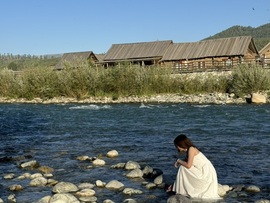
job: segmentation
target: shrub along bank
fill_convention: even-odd
[[[255,65],[248,66],[242,65],[233,70],[230,74],[201,73],[193,74],[171,74],[171,69],[156,67],[143,68],[138,66],[124,66],[105,69],[103,68],[90,67],[86,65],[79,68],[67,68],[61,71],[55,71],[50,68],[33,68],[25,69],[19,75],[6,69],[0,71],[0,97],[4,98],[15,99],[23,98],[30,100],[34,98],[49,99],[57,97],[75,98],[81,100],[91,97],[109,97],[116,101],[119,97],[138,96],[148,96],[162,94],[195,94],[218,93],[234,93],[236,97],[240,97],[246,94],[254,92],[270,90],[270,79],[269,70]]]

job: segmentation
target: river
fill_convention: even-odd
[[[165,181],[171,184],[177,172],[173,165],[178,155],[173,143],[174,138],[180,133],[185,133],[212,162],[217,171],[219,183],[230,185],[258,185],[263,191],[250,196],[242,201],[251,202],[260,199],[269,199],[270,183],[270,153],[269,149],[270,137],[270,105],[253,105],[249,104],[225,105],[165,104],[153,103],[153,104],[53,104],[46,105],[42,104],[0,104],[0,157],[14,157],[24,155],[30,155],[42,165],[54,168],[54,179],[61,181],[68,181],[77,184],[84,182],[96,183],[97,178],[105,182],[116,179],[128,186],[140,189],[141,184],[134,181],[128,181],[123,175],[123,171],[110,168],[110,165],[131,160],[135,161],[142,165],[148,165],[163,171]],[[34,202],[47,195],[51,195],[51,187],[29,187],[27,181],[4,180],[3,175],[9,173],[13,173],[17,176],[29,171],[20,169],[15,162],[0,162],[0,197],[4,200],[12,193],[8,188],[12,183],[22,184],[25,189],[21,191],[16,192],[17,202]],[[87,155],[91,157],[104,155],[113,148],[119,152],[119,157],[115,159],[109,159],[105,157],[106,167],[87,168],[91,163],[80,162],[75,158],[78,156]],[[166,202],[168,196],[164,190],[160,189],[149,190],[142,195],[137,195],[131,198],[148,198],[152,195],[156,196],[151,202]],[[98,203],[108,198],[121,203],[126,197],[119,193],[97,189]],[[225,198],[226,202],[241,202],[241,199],[235,199]]]

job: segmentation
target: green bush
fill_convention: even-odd
[[[13,72],[6,69],[0,70],[0,96],[3,97],[32,99],[38,97],[44,99],[56,97],[70,97],[80,99],[92,97],[110,97],[115,100],[120,97],[133,95],[136,96],[151,95],[167,93],[188,94],[209,93],[218,92],[225,93],[229,88],[234,90],[237,95],[266,90],[270,89],[270,82],[268,74],[269,71],[258,66],[240,66],[235,69],[232,74],[228,76],[222,75],[220,76],[208,73],[207,75],[203,73],[191,74],[171,74],[172,70],[170,68],[158,67],[149,67],[131,66],[127,64],[110,68],[94,67],[88,64],[83,64],[80,68],[65,67],[65,69],[60,71],[55,71],[51,68],[26,68],[21,74],[17,75]]]
[[[253,64],[254,65],[239,65],[233,72],[231,81],[229,85],[236,94],[236,95],[240,96],[244,94],[249,94],[253,92],[256,92],[270,90],[270,81],[269,70],[257,65]]]

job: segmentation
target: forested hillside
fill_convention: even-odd
[[[254,28],[250,26],[244,27],[246,26],[242,26],[236,25],[238,26],[233,26],[225,30],[210,37],[206,38],[207,39],[214,39],[231,37],[244,36],[252,36],[254,40],[257,47],[258,51],[262,49],[266,44],[270,42],[270,23],[263,25],[256,28]]]

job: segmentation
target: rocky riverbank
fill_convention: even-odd
[[[102,181],[102,177],[96,177],[95,182],[86,182],[78,184],[61,180],[56,180],[54,177],[54,169],[49,166],[42,166],[32,157],[26,156],[1,158],[0,162],[15,162],[22,172],[22,174],[16,174],[12,173],[4,174],[3,178],[4,182],[0,184],[6,185],[9,194],[5,201],[0,196],[0,203],[8,202],[13,203],[17,202],[17,195],[24,192],[25,188],[31,187],[36,189],[34,191],[50,190],[52,195],[47,195],[34,202],[37,203],[56,203],[60,202],[71,203],[97,203],[95,202],[112,203],[119,202],[119,200],[115,200],[114,195],[105,199],[96,192],[102,190],[106,193],[113,190],[113,194],[122,193],[124,199],[120,202],[130,203],[149,202],[160,202],[155,195],[142,196],[149,191],[155,189],[160,191],[165,197],[168,196],[167,203],[189,203],[193,200],[180,195],[170,195],[166,194],[166,184],[163,173],[160,169],[155,169],[148,165],[142,165],[135,161],[128,161],[124,163],[116,163],[112,165],[105,164],[107,160],[117,158],[119,154],[117,150],[112,150],[102,157],[91,157],[84,155],[74,158],[79,162],[86,162],[90,164],[85,170],[89,171],[95,167],[108,168],[109,172],[115,174],[114,179],[106,183]],[[227,202],[226,199],[228,198],[236,200],[239,198],[247,199],[256,193],[260,193],[261,189],[257,186],[253,185],[244,186],[246,185],[229,186],[219,184],[219,195],[223,198],[222,202]],[[269,200],[263,199],[265,200],[256,200],[255,203],[269,203]],[[126,176],[126,182],[120,182],[121,176]],[[121,170],[122,172],[120,176],[115,170]],[[134,183],[140,183],[140,188],[139,186]]]
[[[234,94],[222,93],[212,93],[208,94],[185,95],[175,94],[162,94],[150,96],[134,96],[114,98],[108,97],[91,97],[84,99],[69,98],[63,97],[58,97],[50,99],[45,99],[37,98],[30,100],[24,99],[20,99],[0,98],[0,103],[24,103],[43,104],[66,103],[99,103],[103,104],[114,103],[186,103],[209,104],[240,104],[247,103],[251,99],[252,95],[248,95],[242,98],[237,98]],[[267,94],[263,94],[264,99],[265,97],[265,102],[261,103],[270,103]]]

